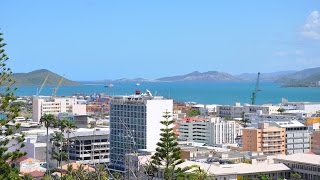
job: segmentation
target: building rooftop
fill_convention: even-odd
[[[220,165],[212,164],[197,162],[190,161],[186,161],[182,164],[177,166],[183,167],[187,166],[196,165],[205,170],[210,174],[213,174],[217,176],[226,175],[233,175],[252,174],[256,174],[269,172],[290,171],[290,168],[285,165],[281,163],[277,164],[255,164],[255,165],[243,163],[237,164],[230,164]]]
[[[310,154],[296,153],[298,154],[286,155],[276,155],[274,159],[284,160],[289,161],[298,162],[307,164],[311,164],[315,165],[320,166],[320,155]]]
[[[296,120],[292,120],[290,121],[277,121],[272,123],[274,123],[281,127],[285,128],[292,127],[304,127],[304,124],[303,124]]]
[[[108,128],[81,128],[77,129],[73,131],[69,134],[71,138],[72,137],[76,136],[78,137],[85,136],[102,135],[108,135],[110,131],[110,129]]]

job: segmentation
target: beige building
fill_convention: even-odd
[[[311,136],[311,152],[316,153],[314,154],[320,155],[320,131],[318,130],[319,131],[314,131],[312,135]]]
[[[243,148],[244,151],[253,151],[262,152],[265,154],[285,154],[286,152],[285,143],[286,137],[286,133],[285,128],[281,128],[273,126],[269,126],[269,123],[260,123],[258,127],[259,128],[247,128],[243,129],[243,134],[242,138]]]
[[[69,113],[73,115],[86,115],[86,102],[83,100],[79,100],[75,97],[62,97],[42,96],[36,96],[34,97],[33,98],[33,116],[32,118],[34,122],[39,122],[41,117],[45,114],[52,114],[57,116],[58,114],[63,113]]]

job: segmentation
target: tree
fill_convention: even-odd
[[[163,117],[166,119],[160,122],[165,126],[165,127],[161,129],[160,140],[157,144],[157,146],[155,154],[151,157],[152,159],[151,163],[155,166],[157,171],[158,170],[164,167],[164,175],[166,180],[169,180],[176,179],[185,175],[185,172],[190,169],[189,167],[183,168],[177,167],[179,168],[175,167],[185,161],[180,158],[181,156],[181,151],[179,146],[178,148],[178,145],[177,140],[173,131],[172,125],[175,121],[168,119],[171,117],[169,112],[166,111]]]
[[[71,119],[63,118],[60,123],[61,125],[61,130],[66,132],[67,134],[67,156],[68,163],[69,165],[70,154],[69,156],[70,140],[70,134],[72,131],[72,130],[76,128],[75,122],[70,120]]]
[[[19,177],[18,170],[12,166],[12,162],[18,158],[25,155],[26,153],[20,151],[21,148],[24,147],[24,135],[16,136],[12,135],[20,128],[20,124],[18,123],[12,126],[8,124],[13,122],[14,118],[18,116],[20,111],[19,106],[12,105],[13,101],[16,100],[14,93],[16,89],[13,86],[15,82],[12,77],[12,73],[11,69],[6,66],[6,63],[9,59],[5,53],[4,46],[7,45],[3,42],[2,33],[0,33],[0,115],[1,113],[0,123],[0,179],[22,179]],[[9,142],[14,142],[14,145],[10,145]],[[9,148],[13,149],[9,153]]]
[[[296,180],[298,180],[302,178],[300,174],[295,172],[296,173],[291,173],[291,176],[290,174],[291,179]]]
[[[51,114],[44,114],[40,119],[40,123],[43,124],[46,128],[47,141],[46,144],[46,169],[48,173],[49,167],[49,149],[48,151],[49,145],[49,134],[48,130],[50,126],[57,124],[55,123],[57,122],[55,117]]]
[[[267,175],[260,175],[259,178],[259,180],[271,180],[271,178]]]
[[[286,111],[285,110],[284,108],[283,108],[279,108],[277,111],[281,114]]]
[[[62,161],[67,161],[67,154],[64,150],[63,152],[63,146],[65,141],[64,134],[61,132],[54,132],[54,134],[50,140],[53,144],[52,154],[51,158],[56,160],[57,162],[57,167],[61,166],[60,167],[61,170]]]
[[[187,175],[187,179],[192,180],[215,180],[214,176],[209,175],[206,171],[202,169],[198,166],[192,166],[192,167],[194,170],[190,173]]]
[[[187,116],[192,117],[200,115],[200,111],[195,109],[193,109],[187,112]]]

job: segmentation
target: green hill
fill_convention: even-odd
[[[15,86],[41,86],[47,76],[48,76],[48,78],[45,84],[46,86],[50,85],[54,86],[58,85],[59,81],[61,80],[62,76],[45,69],[40,69],[42,70],[37,70],[27,73],[13,73],[13,79],[17,80],[16,81]],[[61,85],[78,85],[81,83],[73,81],[72,81],[65,78],[62,81]]]
[[[277,82],[283,83],[285,87],[310,87],[319,86],[320,76],[320,67],[316,68],[311,68],[302,70],[283,77],[277,80]]]

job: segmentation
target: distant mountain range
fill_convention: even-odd
[[[136,78],[132,79],[126,78],[112,80],[90,81],[97,83],[97,82],[105,84],[105,83],[122,82],[160,82],[164,81],[166,82],[189,81],[210,81],[214,82],[223,81],[231,82],[248,81],[256,81],[257,77],[257,73],[245,73],[237,75],[233,75],[223,72],[216,71],[212,71],[204,72],[195,71],[190,73],[182,75],[166,77],[159,78],[154,80],[150,80],[142,78]],[[265,81],[281,83],[286,87],[310,87],[319,86],[320,76],[320,67],[316,68],[305,69],[300,71],[282,71],[271,73],[260,73],[260,81]],[[37,70],[27,73],[14,73],[13,77],[16,81],[16,86],[40,86],[43,82],[46,76],[49,75],[48,79],[45,85],[57,85],[61,79],[61,76],[48,70],[42,69],[41,70]],[[72,81],[64,78],[61,85],[79,85],[80,82]],[[86,81],[80,83],[91,83]]]
[[[306,69],[292,73],[288,75],[284,76],[278,78],[275,82],[279,82],[284,84],[284,86],[289,87],[318,87],[320,86],[319,81],[320,83],[320,67],[316,67],[318,68],[312,68]]]
[[[215,71],[211,71],[200,73],[202,72],[195,71],[193,72],[188,74],[177,76],[165,77],[157,79],[157,81],[240,81],[242,80],[234,76],[227,73]]]
[[[58,85],[60,80],[61,80],[62,76],[45,69],[39,69],[41,70],[37,70],[27,73],[13,73],[12,78],[16,81],[15,86],[38,86],[42,85],[42,84],[47,76],[48,76],[48,78],[45,84],[46,86],[50,85],[54,86]],[[65,78],[64,77],[60,85],[79,85],[80,83],[78,82],[69,80]]]
[[[266,73],[261,73],[260,76],[260,81],[272,82],[276,81],[280,78],[287,76],[296,72],[298,71],[278,71],[280,72]],[[245,81],[256,81],[257,79],[257,73],[242,73],[244,74],[234,75],[237,77]]]

